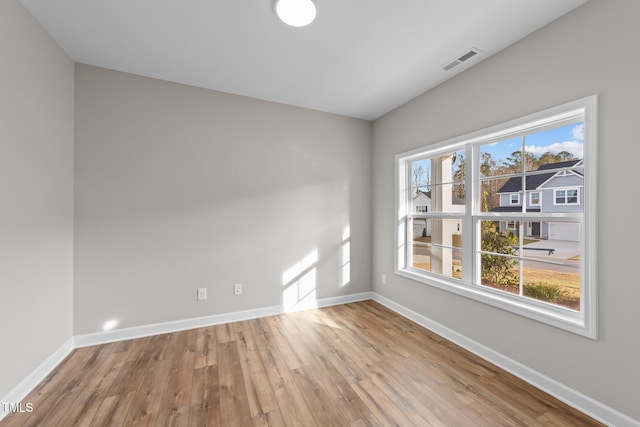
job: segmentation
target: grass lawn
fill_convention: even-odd
[[[554,287],[560,289],[565,294],[562,298],[554,303],[562,306],[576,310],[580,310],[580,274],[535,268],[523,268],[523,276],[524,286],[544,285]],[[421,259],[415,259],[413,267],[427,271],[431,271],[430,256],[422,256]],[[483,281],[483,285],[501,289],[505,291],[518,293],[518,285],[496,285]],[[458,279],[462,278],[462,268],[460,260],[454,260],[451,275],[446,275]],[[452,247],[461,247],[461,234],[453,234]],[[425,237],[414,237],[415,242],[425,243],[429,244],[433,241],[430,235]],[[538,239],[524,238],[522,243],[525,245],[540,241]],[[572,260],[580,260],[580,256],[577,255],[568,259]],[[513,269],[517,278],[519,273],[519,269]]]
[[[575,273],[570,273],[547,270],[523,268],[524,282],[524,287],[535,285],[541,285],[554,287],[560,289],[564,294],[561,298],[552,303],[575,310],[580,310],[580,275]],[[518,293],[518,285],[495,285],[487,281],[483,280],[483,285],[496,288],[513,293]],[[518,270],[514,268],[514,273],[518,275]]]
[[[555,286],[565,290],[567,292],[567,296],[580,298],[580,275],[576,273],[570,273],[536,269],[524,268],[523,271],[525,281],[531,283],[542,283],[546,285]]]
[[[580,310],[580,278],[579,274],[536,269],[524,268],[523,273],[525,280],[524,286],[531,284],[541,284],[556,287],[564,291],[564,295],[556,304],[576,310]],[[496,286],[483,280],[484,285],[496,288],[513,293],[518,293],[518,285]],[[454,262],[451,277],[459,279],[462,279],[461,262]],[[431,271],[431,267],[430,262],[414,262],[413,267],[427,271]],[[517,269],[514,273],[518,274]]]
[[[461,262],[456,260],[457,261],[453,261],[452,273],[451,277],[459,279],[463,278],[462,277],[462,273]],[[431,267],[430,262],[414,262],[413,267],[427,271],[431,271]]]

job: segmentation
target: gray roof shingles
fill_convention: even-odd
[[[526,175],[526,190],[534,190],[553,176],[558,172],[557,169],[573,167],[582,160],[573,160],[569,161],[551,163],[540,166],[537,171],[553,169],[555,171],[548,173]],[[510,193],[522,191],[521,177],[511,177],[498,191],[498,193]]]

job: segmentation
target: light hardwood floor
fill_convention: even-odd
[[[33,403],[34,412],[10,415],[0,422],[0,426],[241,426],[369,426],[388,425],[411,426],[595,426],[600,424],[519,379],[372,301],[358,303],[209,327],[74,350],[24,401]]]

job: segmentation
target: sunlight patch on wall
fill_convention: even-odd
[[[286,312],[317,307],[316,289],[317,285],[317,274],[318,250],[314,249],[313,251],[294,264],[283,273],[282,278],[284,288],[283,293],[283,307]]]
[[[342,238],[341,255],[341,286],[345,286],[350,282],[351,278],[350,274],[351,270],[351,266],[350,261],[351,257],[350,248],[350,226],[346,226],[344,230]]]
[[[113,319],[104,323],[102,328],[104,332],[105,331],[108,331],[113,329],[118,325],[119,321],[115,319]]]

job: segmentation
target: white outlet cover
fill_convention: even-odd
[[[201,301],[207,299],[207,288],[198,288],[197,291],[197,300]]]

